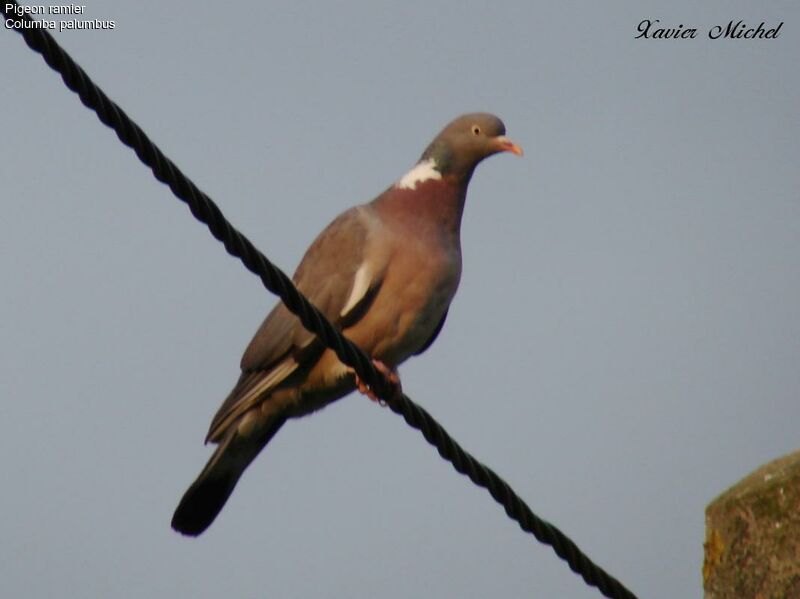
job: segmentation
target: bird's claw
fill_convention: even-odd
[[[377,360],[373,360],[374,367],[382,374],[392,387],[391,399],[396,399],[402,395],[402,388],[399,376],[396,370],[388,368],[383,362]],[[373,401],[384,407],[388,404],[386,401],[378,397],[376,393],[370,388],[368,384],[361,379],[358,374],[353,371],[357,389]]]

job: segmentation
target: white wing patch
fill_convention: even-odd
[[[417,184],[429,180],[438,180],[442,178],[441,172],[438,172],[436,163],[432,158],[418,163],[396,183],[395,187],[401,189],[415,189]]]
[[[359,268],[355,275],[353,287],[350,295],[340,313],[341,318],[346,316],[361,300],[365,295],[369,289],[372,277],[368,265],[365,261]]]

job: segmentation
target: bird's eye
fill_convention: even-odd
[[[480,135],[481,131],[480,127],[477,125],[473,125],[472,130],[472,132],[475,136]]]

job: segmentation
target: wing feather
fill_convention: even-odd
[[[388,259],[379,252],[371,254],[369,245],[381,235],[379,222],[370,205],[353,208],[341,214],[320,234],[308,249],[294,275],[293,280],[300,291],[332,322],[338,326],[345,322],[351,324],[362,316],[380,286]],[[245,351],[241,361],[242,375],[212,420],[207,440],[219,439],[224,431],[243,414],[263,400],[268,400],[269,393],[300,368],[310,368],[319,359],[323,348],[318,344],[313,343],[316,337],[305,329],[297,318],[280,302],[266,317]]]

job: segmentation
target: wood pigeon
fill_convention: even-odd
[[[504,122],[489,113],[464,114],[446,126],[427,148],[415,166],[371,202],[351,208],[337,217],[312,243],[292,278],[296,286],[347,337],[367,353],[400,393],[396,367],[408,358],[426,351],[440,332],[459,282],[461,269],[460,226],[468,184],[476,165],[489,156],[506,151],[521,155],[522,149],[505,136]],[[376,399],[371,390],[289,312],[281,302],[268,315],[249,344],[241,361],[241,376],[213,419],[206,440],[218,445],[208,463],[184,495],[173,516],[172,527],[183,534],[195,536],[203,532],[218,515],[245,469],[289,418],[307,415],[357,389]]]

